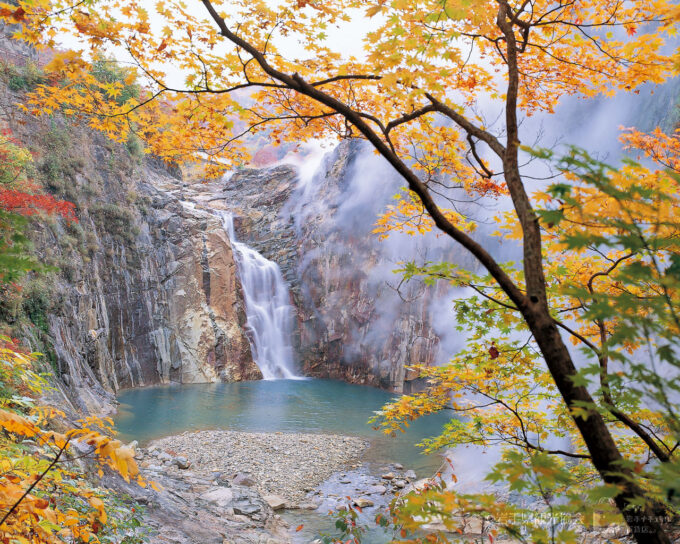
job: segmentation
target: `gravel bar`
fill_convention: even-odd
[[[260,493],[278,495],[294,502],[302,501],[306,494],[335,473],[357,463],[361,454],[369,445],[368,441],[360,438],[328,434],[276,433],[256,433],[220,430],[205,430],[166,437],[152,442],[148,449],[158,448],[174,456],[183,456],[189,461],[193,472],[214,477],[219,473],[230,479],[237,474],[250,476]]]

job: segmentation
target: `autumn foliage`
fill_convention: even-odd
[[[112,437],[112,420],[89,417],[76,421],[76,427],[61,433],[52,429],[64,414],[52,408],[40,406],[34,399],[49,389],[47,380],[36,371],[38,356],[21,350],[16,341],[1,336],[0,341],[0,381],[4,389],[0,404],[0,427],[4,432],[1,439],[0,470],[0,541],[25,543],[100,542],[98,535],[112,535],[108,520],[109,499],[107,493],[97,488],[75,463],[75,459],[89,459],[99,466],[99,474],[105,466],[118,473],[127,481],[133,480],[143,486],[148,485],[140,476],[134,457],[134,450]]]
[[[680,485],[677,358],[678,319],[678,135],[627,130],[622,138],[632,157],[621,164],[607,165],[579,149],[545,150],[521,124],[527,116],[552,114],[562,98],[612,96],[617,92],[639,92],[643,84],[659,84],[678,74],[678,62],[669,43],[676,35],[680,9],[670,0],[623,2],[616,0],[428,0],[230,1],[169,1],[156,4],[153,18],[143,3],[115,0],[84,2],[34,0],[0,5],[0,18],[19,25],[15,37],[35,46],[53,48],[64,33],[78,37],[83,51],[59,51],[45,68],[51,83],[39,86],[21,107],[36,116],[66,113],[121,142],[133,134],[145,141],[148,151],[173,162],[207,161],[212,175],[250,159],[243,137],[267,131],[273,143],[320,138],[364,138],[404,178],[405,188],[375,225],[382,238],[397,229],[414,236],[434,229],[476,257],[480,270],[464,269],[448,262],[405,262],[400,271],[408,280],[445,281],[461,288],[456,323],[468,336],[467,346],[442,368],[420,370],[431,382],[427,393],[398,399],[378,415],[375,422],[391,433],[418,416],[452,405],[459,415],[425,446],[432,449],[470,444],[503,449],[502,459],[488,473],[491,481],[538,499],[545,511],[587,523],[594,515],[626,522],[637,543],[670,543],[668,517],[676,515]],[[506,533],[533,542],[574,542],[577,537],[570,527],[525,523],[517,504],[489,495],[462,495],[441,484],[394,505],[399,538],[409,539],[430,520],[454,529],[456,512],[492,516]],[[498,216],[498,235],[521,248],[520,263],[500,262],[473,233],[481,220],[456,204],[469,201],[502,201],[509,212]],[[341,32],[356,16],[368,27],[361,52],[352,57],[327,38],[331,32]],[[550,163],[558,173],[552,182],[534,185],[522,162],[529,158]],[[117,78],[102,77],[95,63],[102,50],[115,52],[122,61]],[[501,113],[491,116],[482,105],[495,106]]]
[[[29,241],[26,231],[29,225],[29,218],[40,215],[61,217],[67,221],[77,221],[74,205],[46,193],[31,177],[33,162],[33,156],[12,134],[9,129],[4,129],[0,134],[0,282],[7,284],[16,280],[28,271],[40,269],[40,265],[29,253]]]

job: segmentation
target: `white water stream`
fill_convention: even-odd
[[[246,308],[247,322],[250,332],[249,336],[253,358],[261,371],[265,380],[301,378],[296,373],[294,352],[291,340],[294,330],[294,312],[287,287],[279,266],[245,244],[236,239],[232,215],[228,212],[221,212],[222,221],[233,248],[243,290]]]

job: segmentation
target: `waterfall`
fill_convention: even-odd
[[[247,322],[250,332],[249,336],[253,358],[261,371],[265,380],[298,378],[295,369],[295,359],[291,340],[294,328],[294,310],[290,303],[289,293],[279,266],[245,244],[238,241],[235,235],[232,215],[228,212],[221,212],[224,229],[227,232],[233,248],[245,299]]]

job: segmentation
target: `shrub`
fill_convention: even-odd
[[[47,314],[51,306],[51,297],[50,290],[43,280],[32,280],[25,286],[22,304],[23,311],[30,320],[37,328],[46,333],[48,332]]]
[[[41,68],[32,61],[28,61],[25,66],[18,66],[11,64],[3,63],[2,68],[2,77],[9,89],[16,92],[29,91],[46,82],[46,78]]]
[[[132,243],[139,233],[139,229],[134,224],[135,217],[131,210],[123,208],[113,203],[101,204],[97,203],[90,208],[90,213],[96,225],[109,234],[127,243]]]
[[[122,90],[115,98],[116,104],[121,105],[133,98],[137,98],[140,94],[141,88],[134,79],[129,84],[128,82],[134,73],[131,69],[120,66],[116,59],[100,56],[92,63],[91,72],[99,82],[110,84],[119,82],[122,86]]]
[[[125,146],[130,156],[138,161],[141,160],[144,154],[144,143],[137,135],[130,131]]]
[[[68,130],[53,123],[51,127],[44,136],[42,142],[44,153],[39,169],[43,176],[47,188],[53,193],[66,196],[73,201],[77,201],[78,194],[72,183],[67,183],[66,178],[73,178],[75,174],[83,168],[84,160],[79,154],[74,152]]]

